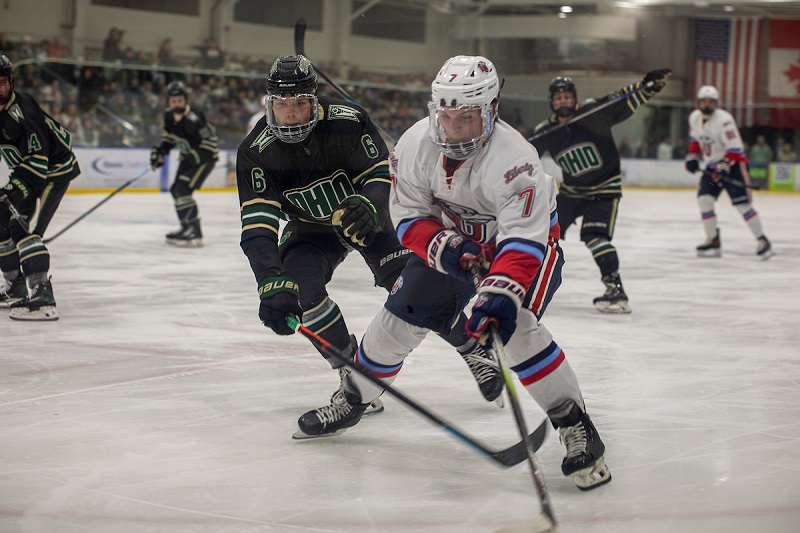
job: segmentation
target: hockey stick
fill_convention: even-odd
[[[478,452],[505,467],[513,466],[525,460],[529,454],[528,449],[538,450],[544,442],[547,432],[548,421],[544,420],[530,435],[525,435],[526,439],[517,443],[510,447],[499,451],[492,450],[467,435],[390,385],[384,383],[351,360],[348,356],[321,337],[301,324],[294,317],[290,317],[286,319],[290,327],[310,340],[315,347],[331,356],[380,388],[432,422],[471,447]]]
[[[710,177],[712,181],[720,185],[720,181],[729,183],[747,189],[759,190],[751,184],[748,184],[743,181],[734,179],[728,176],[723,175],[706,169],[700,170],[703,175]],[[719,176],[719,179],[715,181],[713,176]]]
[[[25,233],[30,234],[27,218],[20,213],[8,197],[4,193],[0,199],[8,208],[11,214],[11,218],[17,220],[17,221],[25,232]]]
[[[613,99],[606,102],[596,107],[585,113],[577,115],[568,121],[559,125],[554,128],[540,132],[526,139],[531,143],[540,138],[551,134],[604,109],[630,96],[649,88],[652,88],[655,84],[655,82],[651,81],[644,84],[630,92],[623,93]]]
[[[51,242],[94,211],[122,190],[141,178],[151,169],[148,166],[135,176],[124,183],[102,200],[52,236],[42,240],[45,244]]]
[[[295,24],[294,41],[296,54],[306,56],[305,51],[304,40],[306,28],[306,22],[304,18],[299,18]],[[353,100],[349,93],[337,83],[329,77],[316,65],[313,66],[315,70],[342,98],[351,103],[363,107]],[[398,142],[393,135],[377,123],[373,122],[381,134],[394,143]]]
[[[535,488],[541,505],[542,513],[550,525],[542,531],[554,531],[557,526],[556,520],[551,505],[549,496],[539,462],[535,455],[536,448],[528,437],[527,426],[515,385],[505,357],[504,345],[494,324],[490,324],[489,329],[492,341],[491,349],[501,370],[506,388],[506,392],[516,424],[525,445],[525,449]],[[480,285],[481,277],[478,267],[474,266],[471,271],[476,288]]]

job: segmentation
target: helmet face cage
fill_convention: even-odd
[[[295,56],[282,56],[276,59],[269,71],[266,83],[267,98],[265,98],[267,122],[273,133],[281,140],[288,143],[301,142],[309,136],[318,120],[317,75],[310,61],[303,55]],[[311,110],[308,122],[298,124],[280,125],[274,111],[274,102],[295,100],[299,98],[308,98],[311,106]]]
[[[306,139],[311,133],[318,120],[318,100],[316,95],[312,94],[302,94],[290,96],[273,95],[269,94],[266,98],[266,114],[267,124],[274,135],[284,142],[291,143],[297,143]],[[307,99],[310,107],[308,121],[295,124],[279,124],[280,121],[275,112],[275,104],[279,105],[288,103],[294,105],[300,105],[300,100]]]
[[[173,81],[168,84],[167,89],[167,105],[170,106],[170,98],[180,96],[184,98],[184,106],[181,108],[170,108],[170,111],[177,113],[184,113],[188,104],[188,90],[185,84],[180,81]]]
[[[10,99],[11,93],[14,89],[15,81],[13,71],[13,66],[10,60],[4,55],[0,55],[0,77],[5,77],[9,80],[10,89],[9,94],[5,97],[0,97],[0,105],[3,105]]]
[[[550,105],[552,111],[557,115],[563,117],[567,117],[573,114],[577,103],[577,90],[572,78],[565,76],[558,76],[552,80],[548,88]],[[558,108],[558,111],[553,105],[553,96],[559,92],[571,92],[575,102],[571,108],[563,107]]]
[[[463,160],[476,154],[488,141],[494,129],[494,124],[497,119],[497,109],[500,91],[500,82],[493,64],[486,58],[479,56],[455,56],[447,61],[440,70],[432,84],[432,98],[429,104],[429,135],[431,140],[443,154],[452,159]],[[450,113],[476,110],[480,110],[480,133],[475,137],[465,140],[450,139],[441,121],[441,113],[444,109]]]

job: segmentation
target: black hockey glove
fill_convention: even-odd
[[[491,253],[482,245],[451,230],[443,230],[435,234],[428,246],[427,262],[429,266],[469,284],[474,285],[471,269],[475,265],[479,270],[482,277],[488,271],[491,261]]]
[[[299,302],[299,290],[297,282],[290,276],[284,274],[280,276],[267,278],[260,282],[258,288],[261,301],[259,309],[259,317],[264,325],[270,328],[278,335],[290,335],[295,332],[287,323],[286,318],[291,315],[300,320],[302,312]]]
[[[151,148],[150,161],[150,166],[152,171],[156,170],[164,165],[164,154],[160,152],[160,150],[156,147]]]
[[[669,69],[656,69],[648,72],[644,77],[641,83],[646,86],[648,91],[654,94],[658,92],[664,88],[667,78],[671,75],[672,71]],[[651,87],[647,87],[649,83],[653,83]]]
[[[332,218],[332,223],[334,227],[346,240],[358,247],[363,248],[371,244],[379,230],[377,211],[368,198],[360,195],[352,195],[345,198],[334,212]]]
[[[694,158],[690,158],[692,159],[687,159],[685,162],[685,167],[688,173],[696,173],[699,169],[700,164],[698,160]]]

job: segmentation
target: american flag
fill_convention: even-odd
[[[759,49],[761,22],[759,18],[733,18],[729,19],[695,19],[694,32],[695,53],[693,93],[690,98],[695,99],[698,88],[703,85],[714,85],[720,93],[720,106],[731,112],[740,126],[753,126],[756,122],[756,112],[753,106],[757,101],[757,89]]]

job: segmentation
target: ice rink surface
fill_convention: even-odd
[[[365,420],[339,437],[309,441],[291,440],[299,414],[327,403],[339,380],[303,336],[279,337],[259,324],[255,281],[238,243],[240,223],[236,193],[200,193],[197,198],[203,220],[206,247],[181,250],[164,244],[163,235],[177,227],[169,194],[121,194],[51,243],[53,284],[61,319],[52,323],[0,322],[0,532],[119,533],[174,532],[489,532],[533,522],[539,510],[527,465],[501,469],[385,394],[386,412]],[[628,189],[622,201],[615,239],[622,262],[621,274],[634,311],[630,316],[600,315],[590,303],[603,289],[597,269],[573,227],[563,245],[566,254],[565,281],[543,320],[565,351],[582,384],[589,412],[605,441],[613,482],[584,494],[559,472],[564,449],[552,431],[539,454],[561,532],[790,533],[800,529],[800,196],[756,192],[755,205],[778,254],[766,263],[755,258],[755,241],[725,195],[717,205],[724,257],[699,260],[693,248],[704,239],[693,190],[663,191]],[[395,383],[399,389],[487,445],[503,449],[519,439],[511,413],[484,402],[462,359],[445,343],[432,335],[411,355]],[[335,276],[329,290],[359,338],[386,297],[357,255],[351,255]],[[105,196],[68,195],[48,230],[52,235]],[[523,408],[532,427],[545,415],[523,390]]]

